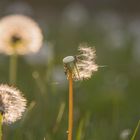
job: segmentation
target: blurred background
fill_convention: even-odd
[[[77,53],[77,49],[80,43],[86,42],[91,46],[96,47],[97,57],[96,63],[100,66],[105,66],[99,68],[98,72],[96,72],[90,80],[74,83],[74,140],[130,140],[131,137],[140,117],[140,88],[139,84],[140,80],[140,24],[140,9],[138,0],[130,1],[132,0],[93,0],[76,0],[78,1],[70,0],[0,0],[0,18],[10,14],[23,14],[32,17],[41,27],[44,37],[43,46],[38,53],[29,55],[19,56],[18,61],[18,73],[17,86],[24,94],[28,101],[28,109],[21,120],[9,126],[5,125],[3,128],[4,134],[4,140],[67,140],[68,103],[68,82],[63,71],[62,59],[68,55],[74,55]],[[0,83],[9,83],[9,57],[3,54],[0,54]],[[140,133],[137,133],[136,140],[140,140]]]

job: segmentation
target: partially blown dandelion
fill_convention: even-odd
[[[17,54],[21,55],[33,52],[34,53],[38,51],[42,44],[42,34],[40,29],[38,25],[35,21],[30,18],[26,16],[20,15],[10,15],[5,17],[0,20],[0,52],[2,52],[9,55],[17,53],[15,54]]]
[[[78,81],[76,80],[80,80],[89,79],[91,77],[94,72],[98,70],[98,66],[95,62],[96,56],[96,52],[94,48],[88,47],[84,45],[80,45],[78,50],[79,52],[79,54],[75,56],[68,56],[63,59],[64,67],[65,71],[67,75],[68,78],[69,76],[69,71],[73,72],[72,73],[72,76],[73,80]]]
[[[96,55],[95,53],[95,49],[91,48],[92,47],[87,47],[87,45],[80,45],[79,49],[79,54],[75,56],[68,56],[63,59],[64,69],[66,74],[69,81],[69,116],[68,133],[68,140],[72,140],[73,121],[73,80],[78,81],[76,80],[80,80],[89,79],[91,77],[94,72],[98,70],[98,66],[95,62]]]
[[[3,117],[3,119],[2,123],[10,124],[18,120],[22,117],[22,113],[25,111],[26,107],[26,99],[22,96],[20,91],[13,87],[11,87],[7,85],[0,85],[0,111]]]

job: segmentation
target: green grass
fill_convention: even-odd
[[[74,134],[74,140],[121,140],[120,136],[121,132],[125,129],[133,130],[135,123],[140,117],[140,113],[139,109],[140,103],[140,93],[139,95],[140,88],[139,84],[140,78],[140,72],[139,74],[140,67],[139,63],[133,59],[133,54],[131,48],[132,43],[128,40],[125,41],[125,47],[114,50],[104,42],[103,32],[99,27],[95,29],[91,23],[85,26],[84,26],[79,29],[71,30],[68,27],[62,28],[61,24],[57,26],[50,25],[50,32],[47,37],[48,41],[55,40],[54,49],[55,56],[48,66],[47,60],[42,64],[31,64],[22,57],[19,57],[18,64],[17,86],[24,94],[28,101],[28,109],[21,120],[9,126],[4,126],[3,130],[4,140],[45,140],[67,140],[68,114],[68,82],[65,78],[63,71],[62,58],[68,55],[75,54],[79,43],[83,42],[87,42],[96,47],[97,53],[97,63],[100,65],[106,65],[108,67],[100,68],[90,80],[82,82],[75,83],[74,92]],[[1,54],[0,57],[0,83],[9,83],[9,58]],[[54,78],[54,73],[57,67],[61,68],[62,72],[55,74],[61,77],[59,80]],[[137,128],[131,140],[134,140],[137,131],[137,140],[140,139]],[[127,33],[124,28],[124,32]]]

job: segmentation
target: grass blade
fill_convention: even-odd
[[[131,140],[135,140],[136,135],[138,131],[140,124],[140,120],[139,120],[137,125],[132,136]]]

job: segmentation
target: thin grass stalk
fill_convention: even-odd
[[[17,54],[16,53],[10,56],[10,62],[9,75],[9,80],[10,84],[16,84],[17,72]]]
[[[79,124],[77,135],[77,136],[76,140],[82,140],[83,131],[84,127],[84,122],[85,124],[84,119],[82,119]]]
[[[2,140],[2,123],[3,117],[1,113],[0,114],[0,140]]]
[[[73,83],[72,72],[69,72],[69,78],[68,76],[69,80],[69,111],[68,126],[68,140],[72,140],[73,132]]]
[[[53,133],[57,133],[56,132],[58,129],[59,125],[62,120],[63,114],[64,114],[65,106],[65,102],[61,102],[58,113],[56,121],[53,129]]]
[[[140,124],[140,120],[139,120],[137,125],[132,136],[131,140],[135,140],[136,135],[138,131]]]

